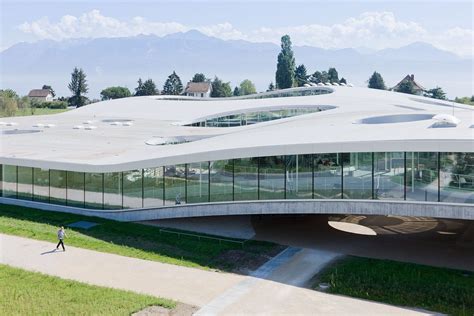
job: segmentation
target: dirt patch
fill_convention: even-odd
[[[178,303],[175,308],[169,309],[159,306],[150,306],[136,313],[132,314],[132,316],[188,316],[192,315],[199,309],[198,307],[182,303]]]

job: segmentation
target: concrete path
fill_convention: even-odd
[[[228,273],[212,272],[126,257],[71,247],[65,252],[52,252],[56,244],[0,234],[0,263],[92,284],[117,288],[173,299],[184,303],[202,307],[198,315],[269,314],[316,315],[368,315],[428,315],[424,313],[397,307],[322,293],[301,287],[322,267],[338,255],[334,253],[307,249],[289,248],[257,270],[253,275],[247,277]]]

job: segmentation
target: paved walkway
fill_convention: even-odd
[[[420,312],[402,308],[318,292],[300,287],[326,263],[338,255],[323,251],[293,248],[289,248],[257,270],[253,275],[248,277],[229,273],[212,272],[143,260],[71,247],[67,247],[67,252],[52,252],[56,244],[0,234],[0,263],[92,284],[117,288],[169,298],[189,304],[202,307],[198,314],[203,315],[255,314],[342,315],[427,315]]]

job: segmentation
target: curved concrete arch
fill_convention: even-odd
[[[1,198],[0,203],[29,207],[33,207],[44,210],[66,212],[84,215],[101,217],[121,221],[138,221],[177,218],[215,216],[252,215],[333,214],[374,215],[390,215],[420,217],[427,217],[474,220],[474,207],[468,204],[433,202],[403,201],[375,200],[272,200],[206,203],[198,204],[185,204],[152,208],[106,211],[102,210],[92,210],[38,202],[5,198]]]

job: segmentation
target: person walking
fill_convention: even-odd
[[[60,245],[61,245],[64,252],[65,250],[64,242],[63,241],[66,236],[66,233],[63,226],[61,226],[57,233],[57,236],[59,241],[56,248],[57,251]]]

